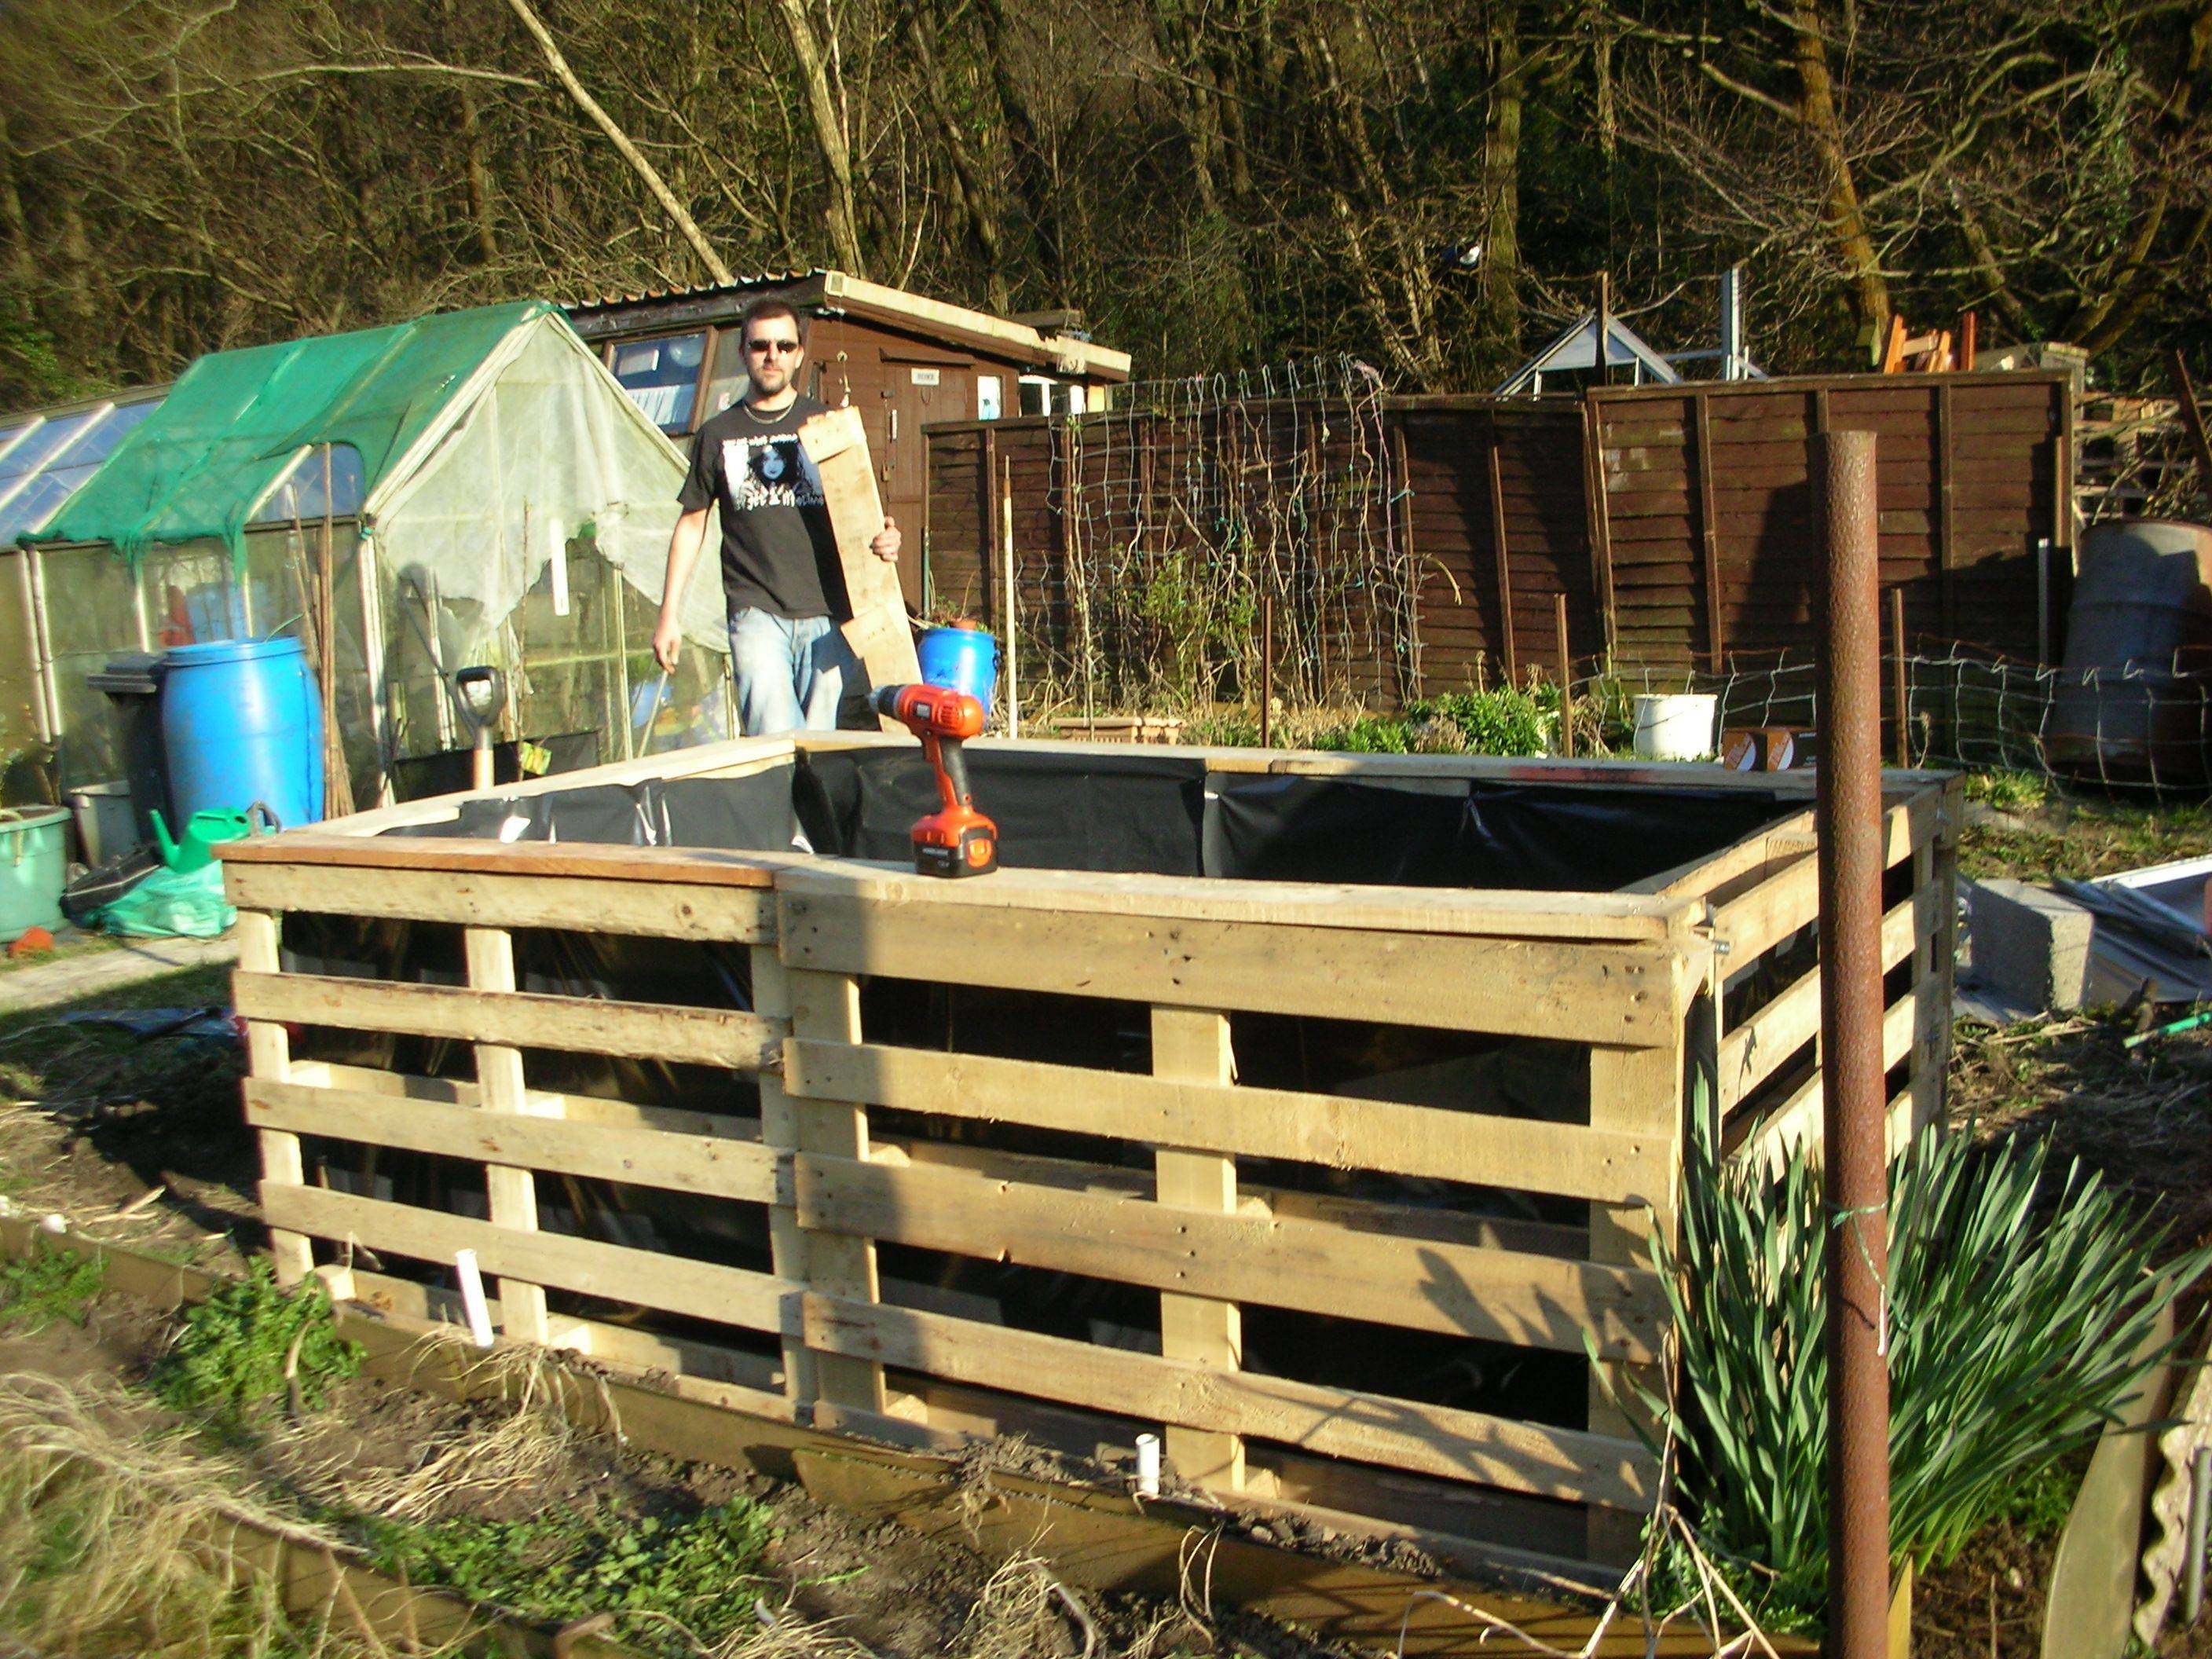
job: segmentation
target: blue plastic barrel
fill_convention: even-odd
[[[284,829],[319,821],[323,816],[323,737],[321,702],[301,642],[291,637],[257,641],[225,641],[175,647],[167,653],[163,664],[161,720],[172,804],[179,823],[204,811],[243,810],[258,802],[267,805]]]
[[[927,630],[921,635],[917,649],[920,671],[926,684],[968,694],[981,702],[987,720],[991,715],[997,672],[998,647],[993,635],[977,629],[940,628]]]

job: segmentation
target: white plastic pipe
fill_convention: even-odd
[[[472,1338],[477,1346],[487,1348],[494,1345],[495,1337],[477,1253],[469,1248],[456,1252],[455,1265],[465,1318]]]
[[[1150,1433],[1142,1433],[1136,1437],[1137,1474],[1136,1478],[1138,1493],[1148,1497],[1158,1497],[1160,1488],[1160,1440],[1158,1436]]]

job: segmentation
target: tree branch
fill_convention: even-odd
[[[670,216],[714,280],[726,286],[737,281],[732,270],[723,262],[690,213],[676,198],[657,170],[578,80],[547,29],[526,0],[507,0],[510,7],[538,43],[552,70],[579,106],[603,131]]]

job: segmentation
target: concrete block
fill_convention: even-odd
[[[2033,1010],[2071,1010],[2081,1006],[2087,993],[2094,921],[2092,912],[2051,890],[2006,878],[1967,883],[1972,977],[2008,1000]]]

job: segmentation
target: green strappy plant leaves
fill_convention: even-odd
[[[2091,1171],[2053,1169],[2045,1142],[2022,1137],[1990,1146],[1930,1130],[1891,1169],[1889,1258],[1893,1554],[1924,1570],[1942,1565],[2026,1484],[2100,1434],[2166,1352],[2154,1338],[2160,1312],[2212,1263],[2212,1251],[2191,1251],[2156,1267],[2163,1234]],[[1676,1402],[1644,1396],[1654,1421],[1673,1424],[1684,1504],[1705,1548],[1740,1567],[1763,1615],[1796,1620],[1818,1613],[1826,1574],[1825,1471],[1828,1432],[1823,1248],[1831,1225],[1817,1170],[1797,1159],[1772,1173],[1717,1163],[1708,1133],[1692,1136],[1678,1249],[1654,1244],[1680,1343]]]

